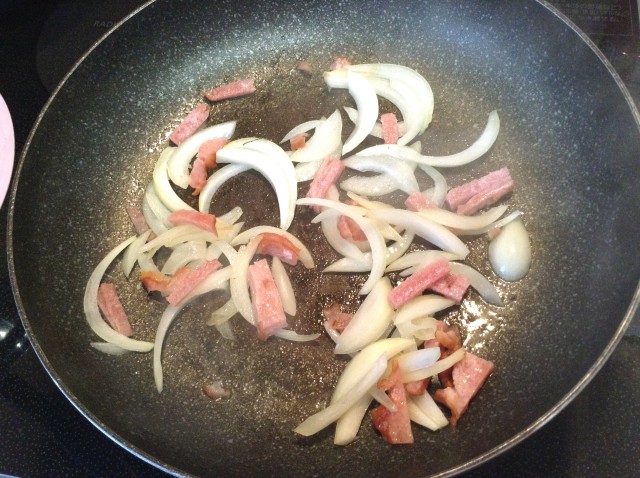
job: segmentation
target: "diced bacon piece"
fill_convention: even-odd
[[[343,57],[338,57],[332,64],[330,68],[331,70],[335,70],[343,68],[352,64],[352,62],[348,59],[346,57],[342,56]]]
[[[410,194],[405,201],[405,205],[409,210],[417,212],[423,209],[432,208],[436,207],[424,194],[418,191]]]
[[[392,113],[385,113],[387,114],[382,114],[380,118],[383,132],[383,139],[385,144],[397,144],[399,137],[398,123],[396,115]]]
[[[168,216],[168,221],[175,226],[188,224],[193,225],[208,232],[216,233],[215,222],[216,224],[216,218],[214,215],[193,210],[177,210]]]
[[[149,227],[140,208],[136,206],[127,206],[126,210],[137,234],[139,235],[147,231]]]
[[[179,281],[174,280],[171,285],[172,290],[167,297],[168,302],[174,307],[180,305],[185,298],[202,282],[210,275],[214,273],[217,269],[221,267],[221,263],[217,260],[206,261],[206,262],[196,269],[192,270]]]
[[[291,137],[290,142],[291,150],[294,151],[300,149],[305,146],[307,134],[306,133],[302,133]]]
[[[176,129],[170,134],[169,138],[174,144],[179,145],[186,139],[195,133],[208,118],[210,110],[210,107],[204,103],[200,103],[199,105],[186,115]]]
[[[217,167],[216,158],[217,152],[225,146],[229,141],[225,138],[216,138],[203,142],[200,146],[196,158],[202,160],[204,164],[207,169],[213,169]]]
[[[457,326],[449,326],[442,321],[438,321],[434,342],[439,345],[441,351],[440,360],[444,359],[463,346],[460,332]],[[443,387],[452,386],[452,368],[450,368],[438,374],[439,381]]]
[[[190,173],[189,180],[189,185],[195,190],[191,195],[198,196],[205,185],[207,181],[207,169],[203,160],[197,157],[194,162]]]
[[[451,412],[451,423],[455,426],[459,419],[466,411],[471,400],[477,393],[484,383],[494,367],[493,363],[467,352],[462,360],[456,363],[453,367],[453,385],[436,391],[434,395],[434,398],[448,407]]]
[[[114,285],[109,283],[102,283],[99,285],[97,298],[99,308],[107,321],[111,326],[115,330],[121,334],[128,337],[132,335],[132,329],[123,306],[119,299]]]
[[[455,274],[449,274],[429,287],[430,289],[435,292],[460,304],[464,295],[469,287],[469,281],[466,276]]]
[[[248,279],[251,296],[251,300],[256,324],[258,339],[265,341],[270,336],[287,325],[286,318],[280,296],[273,278],[269,265],[264,258],[248,266]]]
[[[391,444],[410,444],[414,442],[408,408],[407,399],[398,364],[394,359],[392,366],[392,372],[390,376],[379,381],[377,386],[382,390],[389,391],[388,395],[396,407],[396,411],[392,412],[382,405],[372,410],[371,415],[373,424],[387,442]]]
[[[335,183],[342,173],[345,167],[343,163],[338,159],[332,159],[328,157],[325,158],[311,183],[308,191],[306,195],[307,198],[326,198],[329,188]],[[314,210],[319,211],[318,206],[311,206]]]
[[[341,216],[338,221],[338,229],[341,235],[345,239],[355,241],[363,241],[367,239],[366,236],[362,230],[354,220],[347,216]]]
[[[430,383],[431,377],[427,377],[427,378],[420,380],[409,382],[404,384],[406,392],[410,395],[417,396],[424,394]]]
[[[306,61],[301,61],[298,65],[296,69],[302,73],[307,75],[311,75],[313,72],[313,67],[310,62]]]
[[[442,259],[424,267],[413,274],[395,287],[389,294],[389,299],[393,307],[397,309],[406,302],[419,295],[425,290],[429,288],[451,272],[451,267],[446,259]]]
[[[452,189],[447,193],[446,202],[448,206],[451,210],[455,210],[458,214],[469,215],[473,214],[484,207],[494,203],[513,190],[513,181],[510,175],[508,168],[504,167],[479,178]]]
[[[215,87],[203,94],[209,100],[213,102],[237,97],[251,94],[255,92],[256,90],[253,79],[244,79],[223,86]]]
[[[171,280],[168,276],[156,271],[143,271],[140,275],[140,279],[142,283],[146,290],[150,293],[156,291],[163,293],[163,294]]]
[[[342,312],[340,305],[336,303],[331,306],[327,308],[323,309],[323,314],[328,325],[331,329],[335,330],[340,333],[344,331],[344,330],[353,318],[353,314]]]
[[[281,235],[273,233],[264,233],[258,247],[256,252],[260,254],[270,255],[274,257],[278,257],[281,261],[293,266],[297,265],[299,254],[299,248],[294,245],[289,239]]]
[[[232,394],[228,390],[224,389],[222,382],[218,381],[207,383],[202,387],[203,393],[213,400],[217,400],[223,398],[227,398]]]

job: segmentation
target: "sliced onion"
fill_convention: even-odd
[[[125,276],[128,278],[137,260],[141,248],[146,242],[152,231],[153,230],[149,230],[139,235],[125,250],[121,264],[122,269]]]
[[[197,153],[200,146],[207,141],[220,138],[230,139],[235,131],[236,123],[234,120],[229,122],[221,123],[204,129],[194,134],[181,143],[176,149],[167,166],[168,176],[174,184],[185,190],[189,184],[189,166],[192,160]]]
[[[174,275],[178,269],[185,266],[192,261],[197,259],[204,260],[207,249],[205,242],[199,241],[189,241],[181,244],[174,248],[170,256],[168,257],[161,270],[162,274]]]
[[[226,321],[219,324],[216,324],[215,326],[217,330],[221,335],[224,338],[228,340],[234,341],[236,340],[230,325],[229,321]]]
[[[140,252],[137,258],[138,265],[141,272],[156,272],[160,273],[159,269],[156,265],[151,254],[150,253]]]
[[[369,210],[380,209],[385,209],[394,208],[391,205],[380,201],[373,201],[366,198],[353,193],[347,193],[348,197],[359,205]]]
[[[300,334],[296,332],[289,329],[280,329],[273,334],[280,338],[291,341],[296,342],[306,342],[315,340],[319,338],[321,334],[317,333],[309,334]]]
[[[177,315],[187,303],[185,300],[181,305],[176,307],[168,305],[160,319],[156,332],[155,343],[153,357],[153,367],[154,381],[158,392],[161,393],[163,390],[163,375],[161,359],[164,342],[168,329]]]
[[[381,173],[393,178],[396,183],[397,188],[408,194],[419,191],[419,187],[414,172],[415,167],[408,163],[385,155],[373,156],[367,156],[357,155],[343,160],[343,164],[348,168],[355,169],[362,172],[367,171]]]
[[[418,211],[418,214],[442,225],[448,227],[458,230],[463,230],[467,231],[472,230],[481,229],[494,222],[504,214],[507,209],[507,205],[501,205],[492,208],[485,212],[474,216],[466,216],[457,214],[453,212],[438,208],[428,208]]]
[[[306,268],[314,268],[315,266],[312,256],[308,248],[296,237],[287,231],[271,226],[257,226],[247,230],[242,233],[237,235],[230,243],[232,246],[236,246],[248,243],[253,238],[261,234],[268,233],[272,233],[280,235],[286,238],[293,243],[295,247],[299,249],[299,258],[300,260]]]
[[[248,270],[249,264],[255,253],[263,237],[259,235],[254,237],[245,245],[240,247],[235,259],[232,264],[232,274],[230,280],[231,296],[238,311],[251,325],[255,325],[255,320],[248,288]]]
[[[289,140],[295,136],[306,133],[311,130],[316,128],[325,121],[323,120],[312,120],[303,123],[293,128],[284,136],[280,142],[281,144]]]
[[[440,357],[441,353],[439,347],[431,347],[407,352],[399,355],[396,359],[400,370],[404,373],[409,373],[432,366]]]
[[[296,301],[293,288],[289,277],[280,259],[274,256],[272,260],[271,269],[275,284],[280,296],[285,314],[296,316]]]
[[[352,442],[355,438],[360,428],[363,419],[372,400],[371,394],[367,394],[360,399],[346,412],[337,420],[335,429],[334,442],[335,445],[346,445]]]
[[[230,164],[217,170],[208,178],[206,184],[202,189],[198,197],[199,203],[199,211],[207,214],[210,210],[212,200],[215,194],[224,183],[237,175],[250,169],[249,165],[239,164]]]
[[[243,213],[243,211],[241,207],[236,206],[223,215],[217,217],[217,221],[221,221],[230,224],[235,224],[239,220]]]
[[[316,127],[314,134],[310,139],[306,141],[305,146],[293,152],[289,159],[293,162],[306,162],[322,160],[326,157],[334,155],[341,147],[342,141],[342,119],[339,111],[337,109],[320,125]]]
[[[373,176],[351,176],[340,183],[340,188],[346,191],[368,196],[373,197],[377,197],[392,193],[393,192],[398,189],[398,184],[393,178],[385,174],[381,174]]]
[[[446,427],[449,423],[446,417],[428,392],[426,392],[418,396],[410,396],[407,401],[409,414],[411,420],[433,431],[436,431],[441,428]]]
[[[216,290],[226,289],[232,273],[232,268],[229,266],[216,270],[212,275],[210,275],[188,294],[184,300],[188,301],[197,296]]]
[[[503,227],[514,220],[523,215],[523,211],[514,211],[508,215],[503,218],[485,226],[485,227],[474,230],[461,231],[459,235],[479,235],[487,233],[493,229],[499,229]]]
[[[146,200],[146,194],[143,199],[142,208],[142,212],[146,222],[154,234],[158,235],[165,232],[170,228],[163,224],[163,222],[153,211]],[[151,185],[148,186],[151,187]]]
[[[339,231],[338,227],[338,223],[340,219],[340,214],[335,215],[330,215],[321,221],[321,229],[329,245],[337,252],[352,262],[361,263],[364,261],[364,254],[353,242],[343,237]],[[331,272],[325,269],[324,272]]]
[[[452,273],[463,275],[469,280],[469,284],[477,291],[484,301],[492,305],[501,306],[505,306],[497,290],[485,276],[473,268],[465,264],[453,262],[450,263]]]
[[[374,89],[370,82],[360,75],[349,71],[347,75],[348,91],[353,98],[356,104],[358,112],[358,118],[352,132],[343,145],[342,154],[346,154],[359,146],[362,141],[368,136],[376,122],[378,115],[378,100]]]
[[[148,252],[153,255],[160,247],[173,247],[181,243],[189,241],[201,241],[212,242],[218,239],[216,235],[212,233],[189,224],[176,226],[143,245],[140,252]]]
[[[385,271],[386,273],[407,269],[413,267],[419,267],[437,260],[443,258],[449,261],[460,260],[463,258],[462,257],[446,252],[438,250],[423,250],[421,251],[415,251],[408,253],[389,264]]]
[[[130,244],[136,239],[134,235],[111,250],[100,262],[96,267],[89,278],[85,290],[83,306],[86,319],[93,332],[105,341],[118,346],[124,349],[139,352],[149,352],[153,347],[153,343],[129,338],[111,328],[103,319],[99,310],[97,298],[99,285],[106,271],[115,258]]]
[[[324,158],[313,161],[305,162],[301,162],[296,165],[294,169],[295,169],[296,178],[298,182],[309,181],[313,179],[321,166],[324,160]]]
[[[175,192],[170,184],[168,172],[168,164],[175,154],[177,148],[171,147],[167,147],[162,152],[154,167],[153,176],[153,182],[156,194],[165,206],[172,212],[180,209],[192,210],[193,208],[182,200]]]
[[[147,223],[157,236],[160,234],[171,228],[172,224],[168,221],[168,217],[171,213],[171,212],[158,197],[152,182],[147,186],[143,200],[143,214]]]
[[[431,193],[427,196],[433,204],[439,207],[443,207],[448,189],[446,178],[438,171],[434,167],[423,164],[418,165],[434,182],[434,187]]]
[[[371,397],[384,407],[391,412],[395,412],[398,410],[396,405],[387,394],[376,386],[373,386],[369,391]]]
[[[108,355],[120,356],[125,354],[130,353],[130,350],[124,349],[118,346],[108,342],[90,342],[90,345],[95,349],[99,351]]]
[[[455,301],[436,294],[426,294],[414,298],[408,301],[399,308],[394,319],[395,325],[421,317],[432,316],[436,313],[454,305],[455,305]]]
[[[434,376],[452,367],[454,364],[463,359],[466,352],[464,348],[460,348],[448,356],[438,361],[433,365],[425,368],[404,374],[402,374],[402,379],[404,383],[423,379]]]

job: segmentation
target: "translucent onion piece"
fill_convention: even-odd
[[[423,379],[434,376],[446,370],[462,359],[466,353],[464,348],[461,348],[445,358],[436,362],[434,365],[412,372],[402,374],[402,378],[404,383]]]
[[[391,208],[373,210],[368,213],[368,217],[378,219],[413,231],[417,235],[445,251],[453,253],[464,258],[468,255],[469,249],[458,237],[445,227],[430,220],[412,211]]]
[[[342,155],[346,154],[359,146],[362,141],[368,136],[376,122],[378,115],[378,100],[374,89],[370,82],[360,75],[349,71],[347,75],[348,91],[353,98],[356,104],[358,112],[358,117],[353,130],[350,135],[344,143],[342,150]]]
[[[153,343],[132,339],[121,334],[110,327],[103,319],[100,313],[97,300],[98,290],[101,280],[109,266],[118,255],[130,244],[136,239],[134,235],[111,250],[100,262],[89,277],[85,290],[83,305],[86,320],[94,333],[107,342],[111,343],[127,350],[139,352],[149,352],[153,347]]]
[[[337,354],[349,354],[360,350],[381,337],[391,322],[394,315],[394,310],[389,301],[388,296],[392,289],[390,280],[386,277],[382,277],[376,283],[356,312],[337,340],[337,344],[334,351]]]
[[[392,193],[399,188],[395,179],[385,174],[380,174],[375,176],[351,176],[340,183],[340,188],[346,191],[368,196],[373,197],[377,197]]]
[[[446,417],[428,392],[426,392],[418,396],[412,396],[408,397],[408,408],[410,419],[415,422],[433,431],[446,427],[449,423]]]
[[[359,205],[369,210],[390,208],[394,208],[391,205],[380,201],[373,201],[366,198],[353,193],[347,193],[347,196]]]
[[[162,152],[154,167],[153,176],[153,181],[155,192],[158,197],[166,207],[172,212],[181,209],[192,210],[193,208],[183,201],[175,192],[170,184],[168,172],[168,163],[174,155],[177,148],[171,147],[167,147]]]
[[[212,199],[215,194],[224,183],[237,175],[250,169],[249,165],[239,164],[230,164],[216,170],[207,180],[206,184],[202,189],[198,197],[199,206],[198,207],[200,212],[209,213]]]
[[[388,156],[381,155],[377,156],[367,156],[357,155],[343,160],[343,164],[348,168],[355,169],[362,172],[367,171],[381,173],[393,178],[396,183],[397,188],[408,194],[419,191],[418,183],[414,174],[415,166],[403,161],[399,161],[395,158]]]
[[[335,429],[334,442],[335,445],[346,445],[352,442],[355,438],[359,430],[364,417],[372,400],[371,394],[367,394],[360,399],[346,412],[337,420]]]
[[[157,236],[158,235],[172,227],[172,224],[167,220],[172,211],[167,208],[157,195],[152,181],[147,187],[143,199],[143,213],[148,224]]]
[[[402,270],[416,266],[421,266],[428,263],[433,262],[441,258],[446,259],[450,261],[463,259],[461,257],[453,254],[438,250],[426,250],[422,251],[415,251],[408,253],[389,264],[385,271],[386,273]]]
[[[387,364],[387,359],[383,353],[375,361],[362,377],[361,381],[354,386],[341,398],[333,402],[326,408],[308,418],[295,428],[294,432],[304,436],[310,436],[318,432],[337,420],[364,396],[368,394],[370,388],[375,386],[386,370]]]
[[[364,254],[353,242],[346,239],[339,233],[338,224],[341,215],[332,215],[321,221],[321,229],[329,245],[337,252],[351,261],[359,264],[364,261]],[[331,272],[325,269],[324,272]]]
[[[313,120],[302,123],[291,129],[282,139],[279,143],[281,144],[289,140],[293,137],[307,132],[318,127],[318,126],[324,122],[324,120]]]
[[[507,209],[507,205],[501,205],[492,208],[485,212],[474,216],[466,216],[457,214],[453,212],[438,208],[428,208],[420,210],[418,214],[442,225],[459,230],[474,230],[483,228],[494,222],[504,214]]]
[[[381,234],[372,222],[353,212],[350,206],[339,202],[325,199],[311,198],[300,198],[296,203],[300,205],[316,205],[335,209],[344,215],[350,217],[362,230],[370,244],[372,256],[372,267],[368,278],[359,292],[362,295],[368,294],[372,289],[376,282],[383,276],[385,264],[384,263],[386,244]]]
[[[207,325],[214,326],[218,326],[226,322],[238,312],[237,308],[232,298],[231,297],[228,301],[219,308],[213,312],[207,322]]]
[[[404,353],[399,355],[396,359],[399,367],[402,372],[407,373],[426,368],[432,366],[440,357],[441,352],[439,347],[430,347]]]
[[[497,290],[485,276],[473,268],[465,264],[453,262],[450,263],[452,273],[463,275],[469,280],[469,284],[477,291],[484,301],[492,305],[501,306],[505,306]]]
[[[226,289],[232,273],[232,268],[230,266],[219,269],[210,275],[188,294],[184,300],[188,301],[195,297],[215,290]]]
[[[130,351],[108,342],[90,342],[90,345],[95,349],[99,351],[108,355],[120,356],[125,354],[130,353]]]
[[[314,268],[315,266],[312,256],[308,248],[296,237],[287,231],[271,226],[256,226],[245,231],[237,235],[230,243],[232,246],[236,246],[248,243],[250,239],[264,233],[272,233],[280,235],[286,238],[294,244],[299,250],[299,259],[306,268]]]
[[[240,164],[246,165],[259,172],[267,179],[275,191],[278,198],[280,217],[280,227],[285,230],[289,228],[293,219],[295,207],[295,201],[297,194],[297,183],[293,166],[285,152],[278,146],[266,140],[237,140],[234,144],[244,142],[242,146],[232,147],[225,147],[218,151],[216,157],[218,162]],[[279,153],[274,154],[275,147]]]
[[[174,275],[178,269],[185,266],[190,262],[197,259],[204,260],[207,249],[206,244],[201,241],[188,241],[175,247],[169,257],[168,257],[161,270],[162,274]]]
[[[185,300],[180,306],[176,307],[172,306],[168,306],[163,313],[161,317],[156,331],[154,352],[153,355],[153,369],[154,381],[158,392],[161,393],[163,390],[163,375],[161,359],[162,357],[162,351],[165,337],[170,326],[177,315],[187,303]]]
[[[259,235],[254,237],[244,246],[240,247],[236,257],[232,264],[232,273],[230,281],[231,293],[232,298],[238,311],[251,325],[255,325],[255,319],[252,307],[248,286],[248,270],[249,264],[254,255],[257,248],[263,237]]]
[[[231,121],[212,126],[195,133],[180,144],[176,149],[167,166],[168,176],[174,184],[185,190],[189,184],[189,166],[192,160],[197,153],[200,146],[206,141],[221,138],[230,139],[235,131],[236,121]]]
[[[201,241],[212,242],[218,239],[216,235],[190,224],[176,226],[143,245],[140,252],[148,252],[153,255],[160,247],[173,247],[181,243],[189,241]]]
[[[421,318],[403,322],[396,325],[397,336],[407,338],[414,338],[416,345],[428,340],[435,338],[435,334],[436,328],[435,323],[435,319],[431,317],[421,317]]]
[[[235,238],[243,227],[245,222],[238,222],[234,224],[230,225],[226,225],[221,221],[216,221],[216,229],[218,233],[218,238],[220,241],[229,242]]]
[[[395,412],[397,411],[397,407],[395,404],[387,394],[376,386],[373,386],[369,392],[372,398],[382,405],[390,411]]]
[[[405,133],[398,139],[397,144],[402,145],[406,145],[422,132],[426,120],[427,112],[425,108],[416,108],[415,105],[420,103],[415,91],[405,82],[397,78],[389,78],[389,86],[400,98],[393,102],[398,105],[408,105],[402,107],[403,116],[405,127]],[[410,110],[405,117],[404,112]]]
[[[280,329],[273,334],[280,338],[291,341],[296,342],[306,342],[315,340],[319,338],[321,334],[317,333],[309,334],[300,334],[294,331],[287,329]]]
[[[273,257],[271,267],[272,274],[281,299],[284,311],[287,315],[295,316],[297,308],[296,305],[296,301],[293,288],[289,277],[281,261],[278,257]]]
[[[318,171],[324,160],[324,158],[313,161],[299,163],[294,167],[297,181],[300,182],[309,181],[313,179]]]
[[[143,199],[142,208],[142,212],[146,222],[154,234],[158,235],[162,233],[167,231],[170,227],[165,226],[160,218],[158,218],[151,208],[146,200],[146,194]]]
[[[141,272],[160,272],[159,268],[156,265],[150,253],[139,252],[137,259],[138,263]]]
[[[514,211],[508,215],[503,218],[485,226],[485,227],[474,230],[461,231],[459,235],[479,235],[487,233],[493,229],[499,229],[503,227],[524,214],[522,211]]]
[[[427,196],[433,204],[439,207],[443,207],[448,189],[446,178],[438,171],[434,167],[423,164],[418,165],[434,182],[434,187],[431,193]]]
[[[216,328],[223,338],[227,339],[228,340],[235,341],[235,335],[234,335],[229,322],[227,321],[215,325]]]
[[[236,206],[226,213],[222,215],[217,217],[217,220],[224,222],[228,224],[235,224],[239,220],[243,213],[243,211],[241,207]]]
[[[409,300],[399,308],[394,319],[395,325],[421,317],[432,316],[436,313],[454,305],[455,305],[455,301],[436,294],[425,294]]]
[[[342,142],[342,119],[339,110],[336,110],[320,125],[316,127],[314,134],[310,139],[306,141],[305,146],[293,152],[289,159],[293,162],[307,162],[321,160],[328,156],[334,155],[336,151],[340,150]]]
[[[124,274],[128,278],[137,260],[141,248],[146,242],[152,231],[153,230],[149,230],[139,235],[126,249],[121,262],[121,266]]]

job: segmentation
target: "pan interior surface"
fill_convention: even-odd
[[[80,63],[51,100],[22,155],[10,210],[10,267],[18,305],[37,353],[53,377],[80,410],[108,434],[147,460],[175,472],[204,476],[425,476],[454,473],[469,467],[529,433],[589,375],[620,332],[637,288],[640,260],[634,249],[640,236],[638,172],[639,138],[636,115],[608,68],[579,35],[541,4],[525,1],[500,2],[258,2],[157,0],[120,26]],[[476,163],[445,172],[452,186],[507,165],[517,184],[508,207],[521,210],[533,243],[533,266],[521,283],[501,283],[487,266],[485,237],[472,240],[470,263],[499,285],[506,307],[489,307],[473,292],[446,319],[461,326],[467,349],[495,362],[495,371],[458,425],[434,433],[414,427],[414,446],[389,447],[366,420],[356,441],[343,449],[332,444],[332,427],[307,440],[296,436],[291,429],[326,404],[345,362],[334,356],[328,336],[306,346],[273,339],[259,344],[251,327],[238,317],[232,322],[237,341],[227,341],[205,324],[209,313],[226,298],[214,293],[186,308],[171,328],[164,349],[165,390],[159,395],[154,388],[150,355],[105,356],[88,346],[96,338],[85,322],[81,305],[86,282],[95,265],[110,249],[134,233],[124,207],[139,203],[166,137],[209,87],[247,77],[256,80],[256,94],[213,106],[210,124],[238,119],[237,137],[256,136],[278,141],[295,124],[328,115],[351,100],[344,92],[328,91],[320,76],[339,55],[358,63],[381,62],[411,66],[428,79],[435,94],[434,120],[421,138],[426,154],[447,154],[464,149],[481,133],[491,109],[500,112],[501,132],[492,150]],[[322,331],[322,308],[338,301],[357,308],[355,281],[347,276],[322,275],[319,271],[337,258],[309,224],[312,214],[300,208],[292,231],[314,252],[317,270],[291,269],[299,300],[299,312],[289,325],[300,333]],[[218,215],[239,204],[244,208],[247,225],[278,223],[275,195],[263,178],[249,173],[225,185],[211,210]],[[138,337],[152,342],[164,306],[113,267],[107,275],[124,292],[123,301]],[[233,393],[229,400],[213,401],[201,394],[202,383],[220,379]],[[317,69],[311,76],[301,75],[295,68],[304,59]]]

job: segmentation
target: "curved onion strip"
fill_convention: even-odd
[[[266,154],[262,151],[255,150],[248,147],[225,147],[219,150],[216,155],[217,161],[221,163],[230,163],[247,165],[259,172],[267,179],[276,193],[278,200],[280,216],[280,227],[285,230],[289,228],[293,218],[297,193],[297,185],[294,169],[285,152],[276,145],[271,143],[281,150],[282,155]]]
[[[153,369],[154,381],[158,392],[161,393],[163,389],[163,375],[161,359],[164,341],[167,332],[171,324],[177,315],[187,303],[185,300],[180,306],[176,307],[168,305],[161,317],[156,331],[155,342],[153,357]]]
[[[454,305],[455,305],[455,301],[449,299],[439,295],[433,294],[429,294],[416,297],[408,301],[399,308],[394,319],[395,325],[421,317],[432,316],[436,313]]]
[[[358,402],[360,398],[368,394],[369,389],[374,386],[382,376],[386,370],[387,364],[387,358],[383,353],[375,361],[362,377],[361,381],[354,386],[338,400],[334,401],[326,408],[308,418],[295,428],[294,432],[304,436],[310,436],[318,432],[337,420],[354,405]]]
[[[230,280],[231,296],[238,311],[251,325],[255,325],[255,319],[252,307],[248,286],[248,270],[249,264],[255,253],[259,244],[263,237],[259,235],[254,237],[245,245],[239,249],[235,259],[232,264],[232,274]]]
[[[281,299],[284,311],[287,315],[295,316],[297,308],[296,305],[296,301],[293,288],[289,277],[281,261],[278,257],[274,256],[272,260],[271,269],[275,284]]]
[[[367,216],[384,221],[408,229],[412,230],[419,236],[447,252],[451,252],[464,258],[468,255],[469,249],[458,237],[445,227],[415,213],[411,211],[399,209],[390,208],[384,209],[371,210]]]
[[[342,119],[339,110],[336,110],[320,125],[315,130],[314,134],[310,139],[306,141],[305,146],[293,152],[289,159],[293,162],[305,162],[323,160],[325,157],[334,155],[336,151],[340,150],[342,142]]]
[[[321,220],[321,229],[329,245],[337,252],[346,258],[354,262],[361,263],[364,259],[364,254],[353,242],[346,239],[339,233],[338,224],[340,218],[340,214],[327,216],[322,222]],[[330,272],[325,269],[325,272]]]
[[[362,195],[366,195],[372,197],[377,197],[392,193],[393,192],[398,189],[397,181],[385,174],[380,174],[375,176],[351,176],[340,183],[340,188],[346,191]]]
[[[160,273],[159,269],[156,265],[150,253],[140,252],[137,257],[137,261],[141,272],[156,272]]]
[[[217,216],[217,221],[221,221],[230,224],[235,224],[239,220],[243,213],[242,207],[236,206],[230,210],[226,213],[220,216]]]
[[[419,187],[414,172],[415,167],[408,162],[400,161],[391,157],[382,155],[376,156],[366,156],[356,155],[343,160],[343,164],[347,167],[361,172],[370,171],[385,174],[390,177],[396,182],[397,188],[408,194],[419,191]]]
[[[504,304],[497,290],[485,276],[475,269],[465,264],[453,262],[450,263],[452,273],[463,275],[469,280],[469,284],[477,291],[484,301],[492,305],[503,306]]]
[[[235,131],[236,121],[231,121],[212,126],[195,133],[180,144],[167,164],[167,170],[169,178],[180,188],[186,189],[189,184],[189,166],[192,160],[197,153],[200,146],[206,141],[222,138],[230,139]]]
[[[90,342],[90,345],[95,349],[99,351],[108,355],[120,356],[129,353],[130,351],[108,342]]]
[[[175,192],[170,184],[168,172],[168,163],[174,155],[177,148],[171,147],[167,147],[162,152],[154,167],[153,176],[153,182],[156,194],[165,206],[172,212],[181,209],[192,210],[193,208],[183,201]]]
[[[232,330],[229,322],[227,321],[226,321],[222,323],[215,325],[216,328],[222,337],[228,340],[234,341],[236,340]]]
[[[158,228],[161,233],[172,227],[172,226],[167,217],[172,213],[164,204],[158,196],[152,181],[148,185],[143,198],[143,214],[145,206],[150,210],[151,214],[155,217],[155,221],[161,224]],[[159,234],[153,227],[154,233]],[[148,220],[148,223],[151,228],[151,224]]]
[[[416,108],[415,105],[420,103],[414,90],[405,82],[398,78],[389,78],[389,87],[400,97],[395,103],[399,105],[406,103],[411,111],[410,116],[406,117],[403,115],[405,126],[405,133],[398,139],[397,144],[406,145],[422,132],[426,119],[427,111],[423,108]]]
[[[103,319],[100,313],[97,300],[98,290],[101,280],[109,266],[118,255],[130,244],[137,238],[133,236],[118,245],[107,254],[100,262],[89,277],[85,290],[83,305],[86,320],[94,333],[107,342],[114,344],[124,349],[139,352],[148,352],[153,348],[153,344],[149,342],[132,339],[121,334],[110,327]]]
[[[247,243],[253,238],[264,233],[272,233],[280,235],[286,238],[294,244],[299,250],[299,258],[300,260],[306,268],[314,268],[315,264],[309,250],[297,237],[285,230],[271,226],[256,226],[245,231],[239,234],[233,239],[230,242],[231,246],[236,246]]]
[[[464,348],[461,348],[445,358],[436,362],[434,365],[412,372],[402,374],[402,379],[404,383],[424,379],[438,374],[446,370],[462,359],[466,352]]]
[[[157,235],[161,234],[169,229],[169,227],[165,226],[162,220],[158,218],[149,205],[146,199],[146,194],[143,200],[142,207],[142,211],[145,221],[153,232],[153,233]]]
[[[348,197],[359,205],[369,210],[380,209],[385,209],[393,208],[393,206],[389,204],[379,201],[373,201],[366,198],[367,197],[360,196],[354,193],[347,193]]]
[[[185,301],[188,301],[197,296],[216,290],[226,289],[232,273],[232,268],[229,266],[216,270],[212,275],[210,275],[186,296]]]
[[[332,328],[328,321],[325,320],[323,323],[325,330],[329,336],[334,342],[335,343],[340,334],[336,329]]]
[[[400,370],[405,373],[409,373],[418,370],[431,366],[440,358],[441,352],[439,347],[431,347],[407,352],[399,355],[396,359]]]
[[[320,337],[321,334],[317,333],[309,334],[300,334],[296,332],[289,329],[280,329],[273,334],[282,339],[291,341],[296,342],[306,342],[315,340]]]
[[[445,427],[449,424],[448,420],[430,395],[426,392],[418,396],[410,396],[407,401],[409,416],[412,421],[433,431],[436,431],[441,428]]]
[[[176,226],[143,245],[141,248],[141,252],[150,252],[152,256],[161,247],[172,247],[178,244],[189,241],[200,241],[212,242],[218,239],[216,235],[210,232],[205,231],[195,226],[188,224]]]
[[[218,326],[226,322],[238,312],[238,311],[232,298],[230,298],[227,302],[213,312],[207,322],[207,325],[214,326]]]
[[[433,262],[438,259],[443,258],[447,259],[448,261],[461,260],[463,258],[454,254],[438,250],[422,250],[420,251],[415,251],[408,253],[389,264],[385,271],[387,273],[406,269],[412,267]]]
[[[399,159],[414,161],[419,164],[424,164],[436,167],[440,167],[444,168],[461,166],[469,163],[479,158],[489,151],[493,145],[498,135],[500,127],[500,122],[497,110],[490,113],[486,127],[478,139],[470,146],[466,149],[458,153],[442,156],[428,156],[420,154],[408,147],[390,144],[379,145],[368,148],[361,151],[356,155],[375,155],[386,154]]]
[[[161,269],[161,273],[164,274],[173,275],[179,269],[185,266],[190,262],[197,259],[203,260],[207,250],[206,244],[201,241],[190,241],[180,244],[174,248]]]
[[[431,201],[434,204],[439,207],[443,207],[448,189],[446,178],[438,171],[434,167],[420,163],[419,167],[428,175],[429,175],[434,182],[434,187],[432,192],[427,196]]]
[[[309,181],[313,179],[318,171],[324,160],[325,159],[318,159],[318,160],[306,162],[300,162],[294,167],[297,181],[300,182]]]
[[[141,248],[146,242],[152,230],[148,230],[137,237],[126,249],[121,262],[122,271],[127,278],[130,274],[137,260]]]
[[[383,140],[383,129],[381,124],[378,120],[374,126],[372,130],[369,135]],[[349,118],[355,125],[356,121],[357,123],[358,113],[357,109],[351,107],[345,106],[343,108],[347,114]],[[404,121],[398,121],[398,131],[400,135],[404,135],[406,131],[406,127]]]
[[[216,230],[218,234],[218,238],[220,241],[229,242],[235,238],[243,227],[245,222],[238,222],[231,225],[225,224],[221,221],[216,221]]]
[[[461,231],[459,235],[480,235],[488,232],[493,229],[499,229],[503,227],[514,220],[523,215],[523,211],[514,211],[508,215],[503,218],[480,229],[474,230]]]
[[[311,120],[300,124],[290,130],[282,139],[279,143],[281,144],[289,140],[293,137],[307,132],[318,127],[318,126],[324,122],[324,120]]]
[[[395,404],[387,394],[376,386],[373,386],[369,391],[370,396],[380,404],[392,412],[397,412],[397,407]]]
[[[358,294],[364,295],[369,293],[375,284],[383,275],[385,266],[384,261],[385,256],[384,252],[386,248],[384,239],[373,223],[365,218],[353,212],[350,206],[339,202],[325,199],[311,198],[300,198],[296,203],[300,205],[316,205],[335,209],[339,211],[344,215],[350,217],[360,227],[367,238],[371,247],[372,259],[372,265],[370,274],[367,280],[362,287]]]
[[[450,211],[438,208],[428,208],[420,210],[418,214],[442,225],[448,227],[458,230],[473,230],[480,229],[494,222],[504,214],[507,209],[507,205],[500,205],[490,209],[483,213],[473,216],[468,216],[460,215]]]
[[[359,146],[362,141],[368,136],[376,122],[379,110],[378,101],[376,92],[370,82],[359,74],[349,71],[347,75],[348,91],[353,98],[356,104],[358,112],[358,118],[352,132],[344,143],[342,150],[342,155],[346,154]]]
[[[349,354],[360,350],[381,337],[391,322],[395,312],[388,299],[388,295],[392,288],[390,280],[386,277],[382,277],[375,284],[337,340],[337,344],[334,351],[335,354]]]
[[[225,182],[239,174],[250,169],[249,166],[241,164],[230,164],[221,168],[220,168],[208,178],[206,184],[202,189],[199,195],[198,200],[199,205],[198,207],[200,212],[207,213],[209,212],[213,197],[218,190]]]
[[[401,323],[396,325],[396,330],[399,336],[407,338],[414,338],[417,345],[427,340],[435,338],[435,327],[430,324],[424,324],[421,319],[434,319],[425,317],[420,319]]]
[[[360,428],[363,419],[371,403],[372,399],[371,393],[364,396],[360,399],[346,412],[337,420],[335,429],[334,442],[335,445],[346,445],[352,442],[355,438]]]

